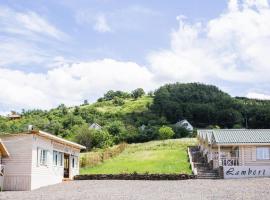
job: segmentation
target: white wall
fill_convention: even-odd
[[[5,165],[4,184],[4,190],[30,190],[31,188],[31,171],[32,153],[32,148],[31,150],[32,143],[32,135],[23,135],[19,134],[21,135],[15,135],[1,138],[4,144],[8,150],[10,154],[11,155],[7,158],[3,158],[3,164]]]
[[[72,179],[74,175],[80,174],[79,173],[79,164],[78,162],[77,164],[78,168],[72,168],[72,161],[73,155],[78,156],[79,156],[80,150],[67,146],[57,143],[53,141],[40,136],[34,135],[33,137],[32,152],[32,156],[33,160],[32,165],[32,174],[31,189],[35,189],[44,186],[60,183],[63,181],[64,171],[64,163],[61,167],[60,165],[54,166],[53,161],[53,152],[54,150],[60,152],[69,154],[70,160],[70,178]],[[38,164],[38,156],[37,149],[40,148],[50,151],[49,152],[47,160],[47,166],[42,166]],[[63,162],[64,160],[64,155],[63,157]],[[79,158],[78,157],[78,161],[79,163]]]
[[[53,163],[53,150],[60,150],[53,147],[52,141],[43,137],[37,136],[38,135],[33,135],[32,152],[32,159],[33,157],[32,166],[32,174],[31,189],[35,189],[40,187],[58,183],[62,182],[64,170],[63,166],[54,166]],[[38,159],[38,155],[37,148],[41,149],[48,150],[47,164],[46,166],[40,165],[39,164]]]

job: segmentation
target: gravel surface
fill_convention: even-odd
[[[222,180],[193,180],[171,181],[124,181],[112,180],[106,181],[102,180],[96,181],[74,181],[66,182],[56,185],[45,187],[29,192],[4,192],[0,193],[0,199],[3,200],[79,200],[108,200],[112,199],[119,200],[124,199],[139,200],[143,199],[150,200],[157,200],[161,199],[164,200],[197,199],[201,200],[206,199],[239,199],[243,200],[252,199],[270,199],[270,178],[259,178],[257,179]]]

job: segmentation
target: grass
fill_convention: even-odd
[[[126,114],[134,112],[142,112],[148,110],[147,105],[152,103],[153,99],[152,97],[148,96],[144,96],[136,100],[130,98],[130,99],[123,100],[125,101],[124,105],[120,106],[118,106],[114,105],[112,101],[98,102],[96,102],[96,103],[84,106],[81,107],[83,108],[92,107],[98,109],[96,110],[102,113],[112,113],[116,114],[117,113],[122,114]]]
[[[166,174],[191,173],[191,171],[186,152],[187,146],[195,144],[196,139],[176,139],[174,140],[158,141],[154,141],[145,143],[137,144],[132,144],[127,147],[121,154],[115,157],[105,161],[103,163],[93,167],[89,167],[81,168],[80,174],[110,174],[133,173],[151,173],[155,174],[160,173]]]

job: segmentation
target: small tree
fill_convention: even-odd
[[[145,93],[143,89],[142,88],[139,88],[135,89],[133,92],[132,90],[131,96],[135,99],[137,99],[143,96],[144,94],[145,96]]]
[[[89,150],[93,147],[92,143],[93,135],[93,130],[88,128],[88,126],[86,125],[81,127],[77,130],[76,134],[75,139],[76,142],[85,146],[86,146],[87,150]]]
[[[116,97],[113,98],[113,104],[119,106],[121,106],[125,104],[125,101],[121,98],[116,96]]]
[[[159,132],[159,138],[162,140],[169,139],[173,137],[175,133],[174,132],[172,128],[167,126],[163,126],[159,129],[158,134]]]

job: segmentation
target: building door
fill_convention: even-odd
[[[64,154],[64,178],[69,178],[70,165],[69,161],[70,163],[69,159],[69,155],[68,154]]]

